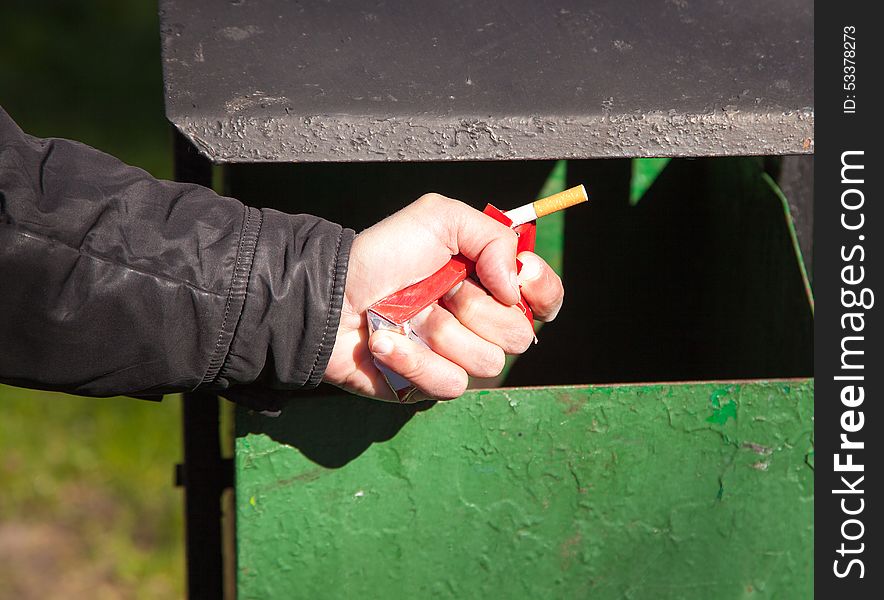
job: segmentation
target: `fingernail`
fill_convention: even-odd
[[[387,335],[380,334],[382,335],[375,335],[371,342],[371,349],[374,354],[383,355],[389,354],[393,351],[394,343]]]
[[[519,273],[519,279],[522,283],[536,279],[541,273],[542,266],[539,258],[534,253],[528,252],[523,252],[518,255],[518,259],[522,262],[522,268]]]

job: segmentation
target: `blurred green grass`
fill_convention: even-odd
[[[9,597],[86,597],[87,589],[70,588],[69,580],[83,581],[84,588],[102,584],[112,591],[107,597],[157,598],[183,596],[182,518],[180,493],[172,487],[172,466],[180,454],[179,397],[167,397],[161,404],[126,398],[95,399],[4,387],[0,391],[0,479],[3,491],[0,500],[0,538],[0,590],[17,592]],[[5,539],[14,531],[19,539]]]
[[[162,404],[125,398],[92,399],[0,386],[0,597],[170,598],[184,596],[182,496],[172,485],[173,464],[181,458],[179,398],[167,397]],[[165,179],[172,174],[169,128],[164,117],[157,4],[155,0],[45,0],[41,2],[6,0],[0,4],[0,103],[27,133],[41,137],[63,137],[85,142]]]

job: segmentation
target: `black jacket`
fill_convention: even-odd
[[[324,375],[337,332],[353,232],[319,218],[251,208],[199,186],[161,181],[104,153],[73,141],[37,138],[24,134],[0,107],[0,383],[96,396],[123,394],[144,395],[254,383],[279,390],[315,387]]]

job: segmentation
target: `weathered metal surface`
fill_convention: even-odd
[[[812,380],[757,383],[716,383],[606,387],[573,387],[472,391],[459,400],[423,410],[340,396],[293,401],[277,421],[239,412],[236,443],[239,598],[682,598],[808,598],[812,596],[813,499]]]
[[[466,0],[413,4],[335,0],[329,2],[160,0],[160,8],[167,117],[214,162],[299,161],[402,161],[783,154],[813,151],[813,4],[811,0],[720,2],[626,0],[541,2],[517,1],[479,2]]]

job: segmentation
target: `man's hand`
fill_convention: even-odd
[[[551,321],[561,308],[564,293],[561,280],[543,260],[529,251],[518,255],[524,266],[517,277],[515,265],[517,236],[511,229],[463,203],[435,194],[429,194],[356,236],[351,250],[343,307],[336,343],[324,377],[326,381],[360,395],[393,401],[397,399],[373,362],[373,357],[414,384],[429,398],[454,399],[465,391],[469,376],[494,377],[503,370],[505,354],[523,353],[533,340],[533,328],[516,304],[519,299],[519,284],[538,321]],[[399,334],[378,330],[369,338],[364,311],[379,300],[436,272],[456,253],[475,261],[481,286],[469,278],[411,320],[411,324],[430,349],[424,347]]]

